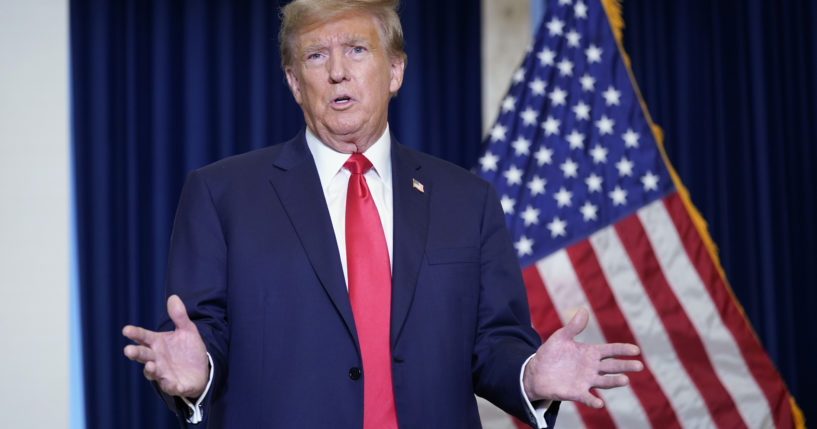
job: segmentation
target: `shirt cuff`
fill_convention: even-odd
[[[536,427],[541,429],[548,427],[544,416],[553,401],[551,400],[540,400],[533,404],[529,399],[525,391],[523,381],[523,376],[525,372],[525,369],[528,363],[535,355],[531,355],[523,364],[521,370],[519,380],[521,392],[530,413],[534,418],[536,422]]]
[[[211,355],[208,351],[207,355],[209,363],[209,377],[208,382],[203,392],[194,404],[186,397],[180,397],[189,408],[189,415],[186,420],[189,424],[197,424],[201,422],[203,418],[203,415],[201,405],[207,394],[211,385],[213,379],[214,367]]]

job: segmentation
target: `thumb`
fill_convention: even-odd
[[[177,330],[186,330],[191,328],[191,326],[195,326],[189,318],[184,304],[179,296],[174,294],[169,297],[167,301],[167,308],[168,314],[176,327]]]
[[[574,337],[580,333],[586,328],[589,318],[589,314],[585,308],[579,308],[578,310],[564,328],[564,334],[568,336],[572,339]]]

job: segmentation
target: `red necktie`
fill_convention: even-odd
[[[345,229],[349,293],[362,355],[364,390],[363,429],[385,429],[398,428],[392,386],[390,340],[391,275],[388,250],[379,215],[363,174],[373,166],[363,154],[352,154],[344,165],[352,174],[348,183]]]

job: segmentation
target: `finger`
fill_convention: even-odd
[[[594,388],[608,389],[626,386],[629,384],[629,380],[627,376],[623,375],[607,375],[598,377],[593,381],[592,386]]]
[[[189,318],[184,304],[179,296],[174,294],[169,297],[167,303],[167,308],[168,314],[175,325],[177,330],[187,330],[195,326]]]
[[[153,342],[155,338],[157,333],[137,326],[127,325],[123,328],[122,333],[123,335],[133,341],[141,345],[150,346]]]
[[[574,401],[579,402],[584,404],[592,408],[600,409],[604,406],[604,402],[599,398],[595,396],[588,391],[584,393]]]
[[[605,344],[595,345],[600,356],[603,359],[618,357],[632,357],[640,355],[640,348],[634,344],[622,343],[611,343],[609,344]]]
[[[588,311],[584,308],[579,308],[575,314],[564,328],[564,332],[569,338],[573,338],[584,330],[588,322],[589,316]]]
[[[609,359],[601,362],[599,366],[599,371],[604,374],[614,374],[632,372],[638,372],[644,369],[644,366],[642,362],[635,360],[613,359]]]
[[[132,360],[142,363],[147,363],[147,362],[155,360],[155,353],[149,347],[133,345],[129,345],[124,348],[124,352],[125,356]]]
[[[143,369],[143,374],[145,378],[151,381],[155,381],[160,379],[160,375],[158,372],[158,365],[153,361],[148,361],[145,365]]]

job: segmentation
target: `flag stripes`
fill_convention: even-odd
[[[617,305],[597,259],[589,242],[583,241],[567,249],[571,262],[575,268],[580,282],[589,300],[590,307],[598,319],[605,321],[601,326],[606,341],[633,343],[637,342],[631,331],[626,319]],[[670,428],[680,428],[677,417],[671,407],[665,405],[668,401],[649,367],[643,371],[630,375],[632,388],[642,405],[653,427]]]
[[[590,308],[591,314],[587,329],[576,339],[587,343],[630,342],[641,345],[646,370],[630,376],[632,385],[623,388],[596,392],[607,404],[600,410],[565,402],[560,410],[559,423],[568,427],[772,427],[770,406],[765,389],[783,388],[772,383],[778,378],[763,379],[766,373],[751,370],[735,336],[747,334],[718,317],[717,309],[732,305],[734,312],[740,312],[727,293],[717,293],[717,288],[709,287],[701,279],[717,272],[698,235],[689,233],[693,225],[678,195],[674,193],[666,198],[647,205],[615,225],[599,230],[587,239],[555,252],[523,270],[523,278],[528,290],[534,327],[545,337],[566,323],[578,307]],[[777,421],[776,427],[785,427],[786,421]]]
[[[687,257],[695,268],[721,318],[739,348],[742,363],[748,368],[752,379],[756,381],[760,392],[765,395],[767,405],[774,414],[765,416],[751,427],[769,427],[786,428],[794,427],[793,412],[789,395],[783,382],[749,325],[745,321],[745,317],[727,288],[719,271],[710,256],[703,241],[697,231],[680,196],[676,194],[667,198],[664,202],[665,208],[682,243]],[[774,419],[773,423],[768,420]]]

